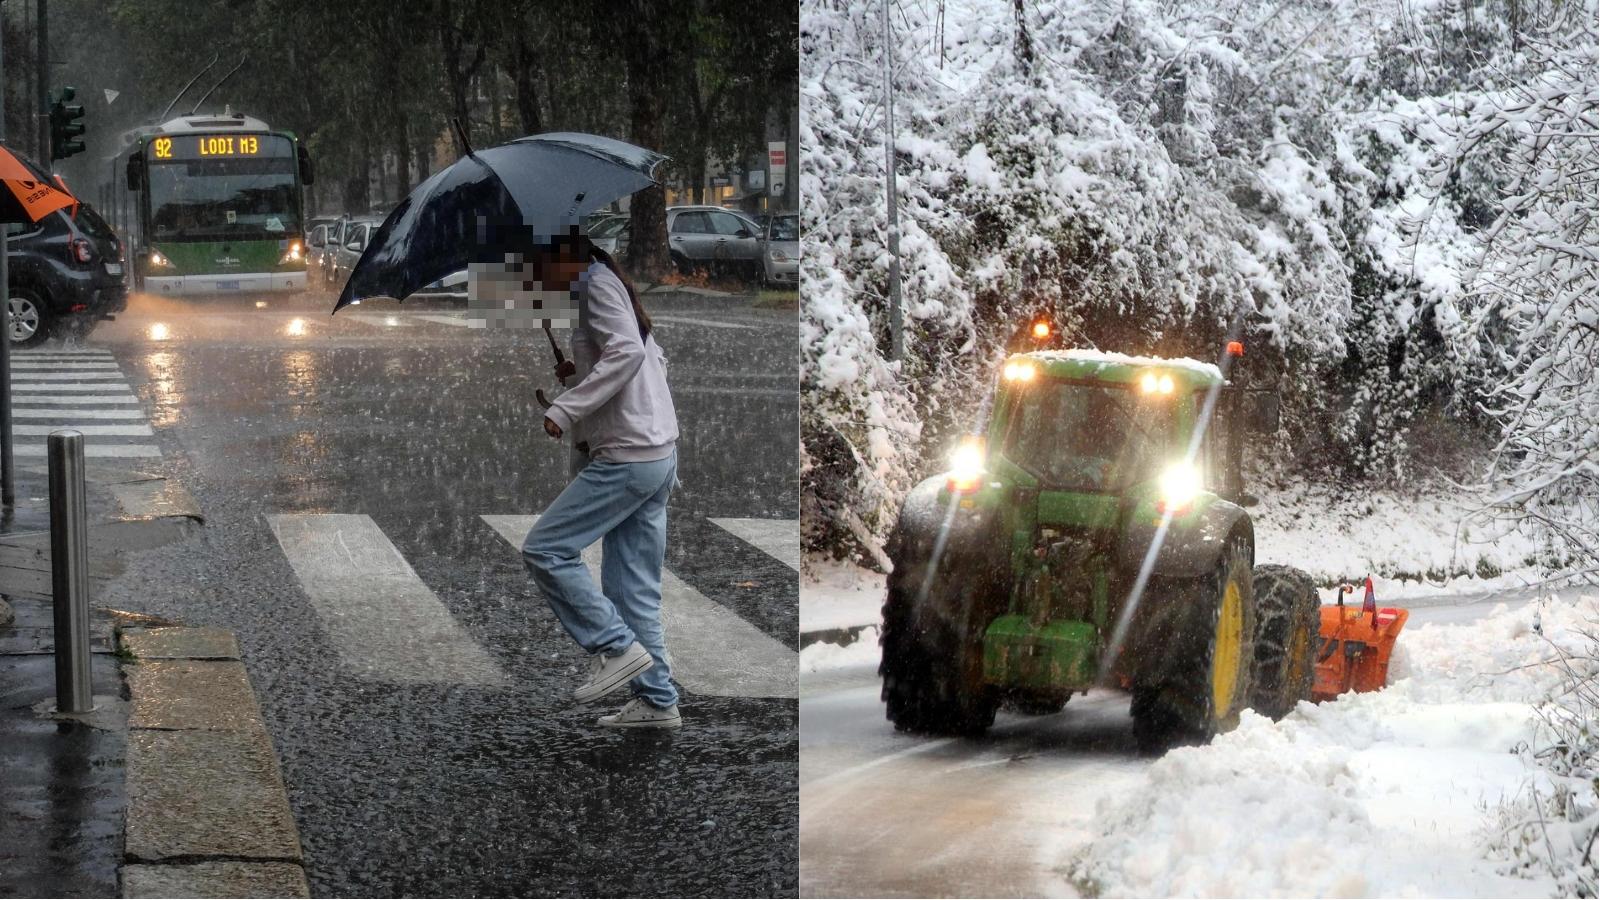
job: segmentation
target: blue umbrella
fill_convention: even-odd
[[[393,210],[368,243],[337,300],[334,311],[369,297],[402,298],[475,262],[499,261],[504,253],[525,250],[541,235],[546,237],[565,232],[591,212],[656,183],[653,173],[666,156],[615,139],[580,133],[549,133],[520,139],[478,152],[469,148],[465,156],[420,184]]]

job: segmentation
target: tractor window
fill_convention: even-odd
[[[1097,492],[1116,493],[1157,476],[1174,452],[1175,413],[1172,398],[1145,397],[1125,384],[1045,380],[1018,393],[1013,423],[1001,453],[1052,488]]]

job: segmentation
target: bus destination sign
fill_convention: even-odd
[[[217,135],[160,135],[150,141],[150,158],[155,161],[253,157],[288,155],[285,139],[269,135],[235,134]]]

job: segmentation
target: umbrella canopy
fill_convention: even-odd
[[[4,182],[5,190],[0,191],[0,223],[31,223],[58,209],[77,204],[78,200],[57,182],[52,184],[50,177],[27,159],[4,147],[0,147],[0,182]]]
[[[497,147],[472,152],[422,183],[401,202],[372,237],[342,291],[333,311],[368,297],[402,298],[475,262],[498,260],[504,252],[527,249],[535,235],[553,236],[579,223],[586,214],[655,183],[653,172],[666,156],[613,139],[580,133],[552,133],[522,138]]]

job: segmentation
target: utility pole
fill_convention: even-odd
[[[897,362],[902,359],[904,350],[898,215],[897,204],[893,77],[894,73],[893,36],[890,19],[890,0],[882,0],[882,13],[884,60],[885,149],[886,154],[885,169],[887,213],[887,238],[890,257],[889,270],[889,284],[891,359]]]
[[[39,150],[38,163],[48,172],[54,171],[50,142],[49,96],[48,19],[47,0],[36,0],[37,4],[37,69],[37,115]]]
[[[0,225],[0,505],[7,520],[15,504],[15,490],[10,357],[10,319],[8,230]],[[0,4],[0,145],[5,145],[5,71],[3,51],[4,7]]]

